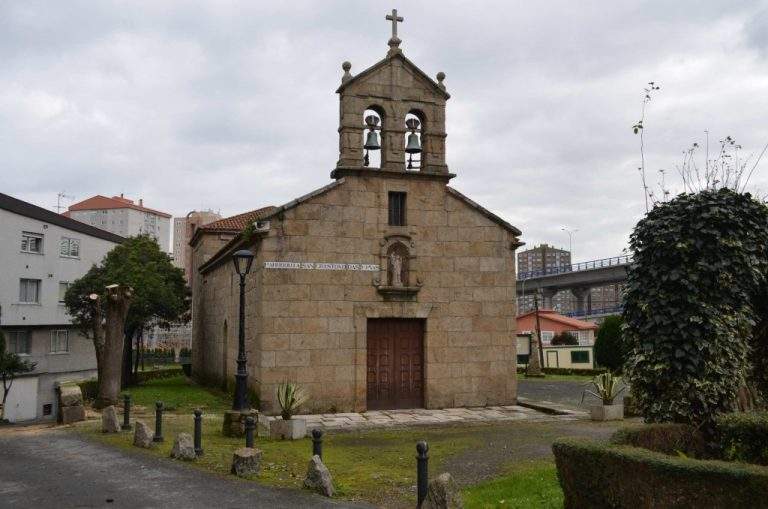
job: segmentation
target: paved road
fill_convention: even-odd
[[[306,492],[265,487],[253,482],[248,482],[214,476],[184,464],[135,452],[123,451],[89,441],[73,433],[57,430],[5,430],[0,431],[0,507],[36,508],[45,507],[68,508],[160,508],[167,507],[208,508],[271,507],[310,508],[368,507],[364,505],[331,500]]]
[[[546,378],[542,379],[530,379],[518,378],[518,395],[533,400],[555,402],[576,409],[586,410],[588,405],[595,401],[591,395],[585,396],[584,405],[579,406],[582,396],[583,391],[588,388],[584,382],[568,381],[547,381]]]

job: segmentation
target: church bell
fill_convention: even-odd
[[[407,144],[405,149],[406,153],[412,154],[419,153],[422,151],[418,135],[414,132],[409,134]]]
[[[367,135],[366,141],[363,147],[367,150],[379,150],[381,147],[378,139],[378,135],[375,131],[371,130]]]

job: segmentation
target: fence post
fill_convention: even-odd
[[[155,442],[163,442],[164,440],[162,433],[162,422],[163,406],[164,406],[162,401],[157,401],[156,404],[155,434],[153,440]]]
[[[254,448],[254,436],[255,422],[253,416],[247,416],[245,422],[245,432],[246,448]]]
[[[416,458],[417,460],[417,507],[421,507],[421,506],[427,495],[428,487],[428,445],[426,441],[420,441],[416,444],[417,454]]]
[[[202,436],[202,411],[199,409],[194,409],[194,446],[195,452],[198,457],[203,455],[203,449],[201,444]]]
[[[316,455],[322,460],[322,450],[323,432],[320,428],[316,428],[312,430],[312,443],[313,447],[312,452],[313,456]]]
[[[132,427],[130,423],[131,398],[130,394],[124,394],[123,399],[124,397],[124,411],[123,422],[122,427],[121,425],[122,430],[130,430]]]

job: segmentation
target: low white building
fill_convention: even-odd
[[[13,422],[56,417],[57,407],[54,385],[57,381],[89,379],[96,376],[96,359],[92,342],[74,329],[63,302],[64,293],[70,284],[85,274],[94,264],[98,264],[109,251],[125,239],[117,235],[0,193],[0,265],[4,268],[0,273],[0,328],[6,337],[7,349],[37,363],[35,372],[16,378],[10,391],[5,416]]]
[[[149,235],[157,241],[162,251],[170,253],[170,225],[171,215],[160,211],[145,207],[142,198],[136,203],[122,195],[110,197],[97,195],[70,206],[64,215],[95,227],[114,233],[123,237],[135,236],[141,234]]]

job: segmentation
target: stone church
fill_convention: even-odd
[[[446,164],[445,106],[449,97],[442,72],[434,80],[403,55],[395,26],[401,19],[394,13],[387,57],[354,76],[350,64],[344,62],[340,88],[339,160],[331,173],[331,183],[283,205],[264,207],[201,227],[191,240],[195,270],[193,286],[193,371],[198,378],[209,383],[231,383],[236,370],[239,281],[232,262],[232,252],[249,248],[256,256],[246,282],[245,327],[249,385],[258,395],[263,412],[278,413],[275,390],[282,381],[301,383],[310,395],[305,412],[341,412],[404,408],[437,408],[515,404],[516,396],[515,252],[521,231],[448,185],[453,176]]]

